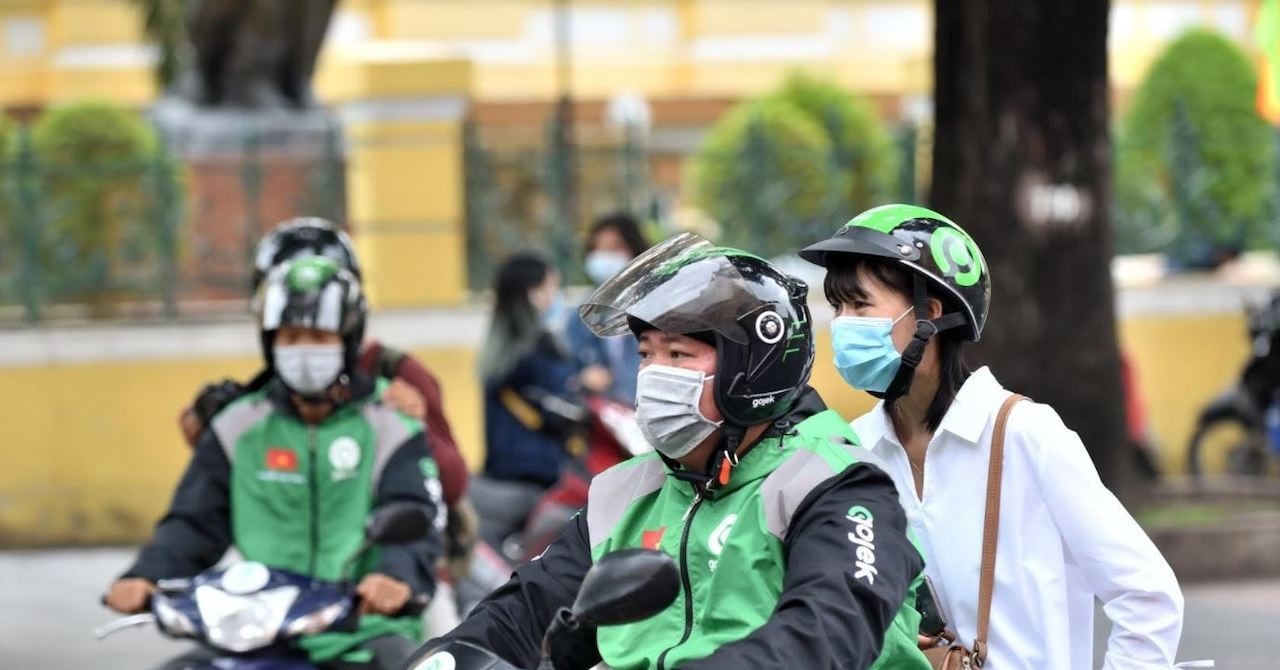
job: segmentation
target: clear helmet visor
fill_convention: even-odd
[[[622,272],[599,287],[584,301],[579,311],[584,323],[598,336],[630,335],[629,318],[638,319],[672,335],[711,331],[740,344],[748,343],[748,335],[738,321],[765,302],[786,301],[788,297],[775,281],[766,281],[760,276],[747,276],[730,259],[747,253],[719,247],[693,233],[681,233],[652,248],[632,261]]]

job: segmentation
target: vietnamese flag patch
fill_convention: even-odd
[[[666,529],[664,525],[656,530],[644,530],[642,536],[642,546],[646,549],[656,550],[659,546]]]
[[[297,456],[295,452],[287,448],[269,447],[266,453],[266,467],[270,470],[295,472],[298,467]]]

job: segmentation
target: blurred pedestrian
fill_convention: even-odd
[[[631,406],[635,403],[636,379],[640,363],[637,340],[629,337],[614,337],[602,338],[593,334],[580,318],[570,318],[567,327],[567,338],[580,370],[584,371],[598,366],[608,371],[610,381],[602,393]],[[614,213],[598,219],[591,228],[586,239],[584,262],[586,274],[597,286],[612,278],[649,247],[637,221],[627,213]]]
[[[586,424],[587,414],[576,396],[584,387],[599,391],[608,384],[608,373],[599,367],[579,372],[563,342],[553,334],[548,324],[563,304],[559,273],[540,255],[522,252],[509,257],[497,270],[494,287],[495,305],[479,362],[484,388],[486,455],[482,477],[473,480],[472,499],[479,514],[482,537],[496,547],[520,527],[540,496],[558,481],[572,445]]]

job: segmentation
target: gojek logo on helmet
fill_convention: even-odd
[[[876,566],[874,522],[873,516],[869,510],[862,506],[854,506],[849,509],[846,518],[854,524],[854,530],[848,533],[848,540],[856,546],[855,578],[864,580],[869,585],[873,585],[878,572]]]

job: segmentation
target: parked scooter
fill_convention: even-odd
[[[1275,290],[1267,303],[1247,308],[1249,337],[1252,343],[1251,356],[1241,373],[1239,380],[1201,410],[1188,449],[1188,470],[1193,477],[1219,473],[1254,476],[1276,474],[1280,460],[1280,290]]]
[[[556,659],[573,651],[573,646],[583,639],[582,632],[599,626],[623,624],[646,619],[662,611],[675,600],[680,588],[679,574],[673,559],[664,552],[645,549],[625,549],[603,556],[586,574],[573,606],[558,610],[543,639],[542,658],[536,670],[557,670]],[[405,670],[518,670],[513,666],[487,650],[465,642],[452,642],[443,646],[427,650],[424,655],[410,661]]]
[[[93,631],[99,640],[126,628],[154,624],[161,633],[169,637],[191,639],[219,654],[218,658],[192,666],[187,670],[315,670],[296,643],[300,637],[327,631],[353,631],[359,619],[354,585],[348,581],[337,583],[322,582],[303,575],[247,561],[222,569],[213,569],[189,579],[160,580],[151,601],[151,611],[118,619]],[[344,563],[345,575],[360,557],[376,545],[408,544],[429,534],[432,521],[419,506],[407,503],[385,505],[367,519],[364,544]]]

